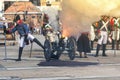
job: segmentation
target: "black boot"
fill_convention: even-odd
[[[112,50],[114,50],[115,39],[114,41],[112,38]]]
[[[85,53],[84,51],[84,58],[88,58],[87,55],[86,51]]]
[[[32,40],[38,44],[38,45],[44,49],[44,46],[35,38]]]
[[[97,44],[96,54],[95,57],[98,57],[98,55],[100,48],[100,44]]]
[[[107,56],[105,53],[106,48],[106,44],[103,44],[103,51],[102,56]]]
[[[21,61],[22,51],[23,51],[23,47],[19,47],[19,52],[18,59],[15,61]]]
[[[82,57],[82,52],[79,52],[80,56],[81,59]]]
[[[119,41],[117,41],[116,44],[116,49],[119,50]]]
[[[93,50],[93,45],[94,41],[91,41],[91,50]]]

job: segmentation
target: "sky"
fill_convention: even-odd
[[[90,31],[90,27],[92,23],[99,20],[101,15],[117,16],[118,18],[120,15],[120,1],[118,0],[63,0],[62,5],[61,3],[62,9],[62,10],[60,14],[60,20],[62,24],[63,29],[63,33],[65,33],[67,35],[74,35],[78,34],[82,32],[88,32]]]

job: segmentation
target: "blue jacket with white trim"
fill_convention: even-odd
[[[24,36],[28,34],[29,32],[30,34],[30,31],[28,25],[24,23],[20,23],[22,24],[17,24],[11,31],[13,34],[15,31],[19,31],[17,32],[21,35],[19,36]]]

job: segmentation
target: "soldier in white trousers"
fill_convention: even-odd
[[[30,40],[36,43],[41,47],[44,49],[44,46],[40,43],[42,42],[37,41],[39,40],[37,39],[32,35],[31,34],[27,24],[22,21],[23,20],[18,20],[16,25],[13,29],[8,32],[13,33],[17,31],[18,31],[18,32],[20,36],[19,50],[19,52],[18,59],[15,61],[21,61],[22,52],[25,45],[27,45],[29,40]]]
[[[94,40],[95,42],[96,33],[98,26],[98,22],[94,22],[90,27],[91,27],[90,34],[91,47],[91,50],[93,50]]]
[[[107,16],[102,16],[100,21],[99,22],[99,27],[98,31],[99,35],[98,34],[99,37],[97,45],[96,53],[95,57],[96,57],[100,56],[98,55],[99,53],[100,47],[102,44],[102,51],[103,49],[102,56],[107,56],[105,52],[106,51],[106,47],[108,36],[108,26],[109,20],[108,22],[109,17]]]
[[[120,23],[119,24],[120,20],[119,18],[117,18],[113,17],[111,21],[111,25],[112,29],[111,33],[112,41],[112,49],[115,49],[115,43],[116,45],[116,49],[118,50],[119,49],[119,45],[120,33],[120,27],[119,29]]]

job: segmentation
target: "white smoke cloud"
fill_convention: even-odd
[[[120,1],[118,0],[63,0],[62,5],[61,17],[60,17],[62,24],[64,30],[68,30],[67,31],[70,35],[70,33],[74,34],[72,33],[78,34],[76,33],[90,31],[90,27],[92,23],[93,22],[99,20],[101,15],[119,16],[120,16]]]

